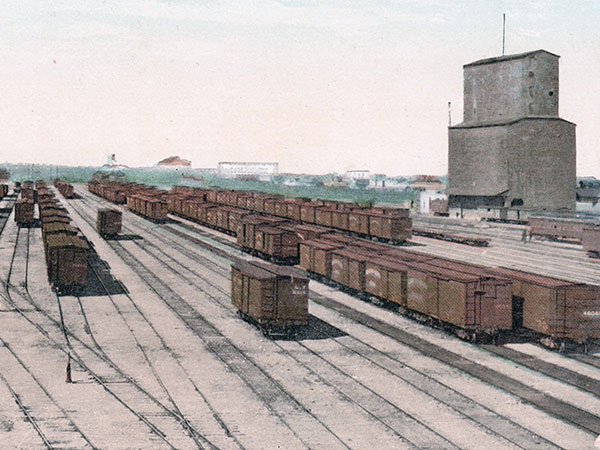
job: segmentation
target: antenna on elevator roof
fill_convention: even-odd
[[[502,41],[502,56],[504,56],[505,52],[505,24],[506,22],[505,13],[503,13],[503,22]]]
[[[451,124],[451,102],[448,102],[448,125],[450,128]]]

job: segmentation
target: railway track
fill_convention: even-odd
[[[567,371],[557,366],[546,363],[542,365],[543,361],[536,360],[540,362],[540,371],[559,380],[595,394],[597,393],[596,387],[597,383],[588,377],[579,376],[571,380],[572,371]],[[507,359],[519,363],[522,358],[520,358],[516,351],[510,356],[507,351],[504,355],[505,359]],[[525,366],[535,369],[535,361],[531,359],[530,364],[522,364]],[[228,292],[224,290],[220,290],[226,302],[228,293]],[[513,436],[515,430],[512,430],[512,434],[505,434],[505,436]],[[222,274],[223,278],[227,278],[226,274]],[[188,270],[185,266],[181,267]],[[172,246],[173,242],[168,244]],[[489,346],[493,349],[496,347]],[[594,385],[594,388],[589,387]]]
[[[539,437],[535,437],[527,433],[531,433],[526,430],[521,430],[520,429],[518,433],[515,433],[516,427],[518,428],[519,426],[513,423],[510,423],[510,421],[506,421],[504,425],[503,424],[504,429],[513,427],[512,432],[512,434],[506,434],[504,435],[513,436],[513,435],[520,436],[518,435],[525,437],[521,440],[524,442],[528,440],[529,439],[533,439],[534,442],[537,438],[539,441]],[[228,292],[224,291],[224,290],[217,287],[218,291],[219,289],[223,297],[219,303],[223,304],[223,301],[227,301],[228,299]],[[174,272],[181,273],[181,269],[188,271],[188,272],[192,272],[190,269],[185,266],[181,265],[179,269],[175,269],[172,267],[169,268]],[[167,242],[167,241],[163,239],[166,247],[167,243],[169,247],[172,247],[176,244],[172,241]],[[152,256],[156,258],[157,254],[152,252]],[[170,259],[176,263],[177,263],[174,258],[170,257]],[[478,408],[482,408],[485,409],[482,405],[478,405]],[[188,251],[186,252],[188,257],[190,252]],[[188,277],[187,281],[191,283],[191,281]],[[495,426],[498,427],[498,425],[496,422]],[[535,398],[535,392],[533,392],[534,396]],[[547,446],[547,443],[543,444]],[[155,232],[153,234],[156,236]],[[176,250],[180,250],[179,248]],[[532,442],[531,440],[528,442]],[[221,269],[224,270],[225,268]],[[550,399],[545,399],[548,400]],[[490,422],[491,423],[494,421]]]
[[[31,425],[47,449],[52,449],[66,445],[77,445],[83,448],[96,448],[85,434],[78,428],[68,412],[64,409],[44,386],[24,360],[20,358],[6,340],[0,337],[1,348],[3,353],[9,353],[2,358],[3,364],[1,370],[0,377],[12,395],[23,414]],[[8,272],[4,286],[5,299],[11,302],[10,283],[18,253],[27,261],[29,256],[29,241],[30,229],[27,228],[27,239],[24,246],[19,238],[23,229],[18,228]],[[48,417],[52,418],[52,424],[48,424]],[[27,269],[24,276],[27,281]]]
[[[38,330],[54,347],[59,349],[65,356],[70,355],[75,363],[85,371],[97,383],[120,404],[147,426],[156,439],[171,448],[179,448],[186,441],[176,437],[179,434],[177,430],[183,419],[164,405],[143,388],[131,377],[126,374],[111,360],[101,351],[86,343],[83,337],[79,337],[65,326],[60,297],[56,296],[60,319],[56,319],[29,295],[27,289],[24,293],[3,280],[5,294],[4,299],[10,303],[14,310]],[[12,273],[12,265],[8,273]],[[23,302],[27,305],[24,309]],[[35,314],[37,318],[31,318]]]
[[[294,397],[281,383],[270,375],[242,350],[197,312],[198,311],[172,289],[118,241],[107,241],[116,254],[127,263],[156,295],[172,310],[189,329],[201,339],[204,344],[213,354],[245,383],[255,395],[263,401],[273,415],[279,418],[299,441],[308,448],[314,448],[319,443],[306,441],[307,437],[300,434],[300,425],[304,420],[301,415],[306,414],[310,417],[331,436],[329,443],[335,447],[350,448],[344,441]],[[74,209],[87,224],[93,225],[93,220],[74,207]]]
[[[13,209],[17,199],[17,195],[14,193],[4,197],[0,203],[4,206],[2,206],[2,211],[0,214],[0,236],[4,229]]]
[[[135,325],[132,319],[128,319],[124,312],[108,289],[95,269],[92,266],[92,269],[105,291],[105,295],[107,296],[117,312],[119,317],[129,330],[136,344],[137,349],[141,352],[145,360],[152,371],[154,377],[168,398],[177,414],[183,418],[184,424],[195,443],[200,448],[206,447],[215,449],[220,448],[210,441],[195,428],[185,416],[178,406],[175,400],[151,360],[140,340],[134,331]],[[243,449],[243,445],[237,439],[226,426],[223,420],[194,381],[193,378],[181,363],[175,353],[166,343],[164,339],[150,320],[149,320],[123,286],[124,296],[129,304],[137,314],[137,316],[160,343],[160,351],[165,352],[171,357],[175,364],[185,377],[193,386],[195,392],[208,407],[213,417],[222,429],[225,435],[231,438],[238,448]],[[83,306],[80,299],[78,298],[81,309],[84,316]],[[89,328],[89,322],[85,319]]]

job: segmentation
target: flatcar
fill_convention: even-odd
[[[231,274],[231,295],[232,303],[243,318],[257,324],[264,333],[271,336],[294,333],[301,327],[308,325],[309,321],[308,304],[308,290],[309,280],[298,270],[291,268],[255,262],[239,262],[232,265]]]
[[[583,230],[591,222],[580,219],[576,219],[556,217],[531,217],[528,219],[529,227],[529,232],[532,237],[539,237],[554,240],[561,240],[577,242],[581,242],[583,237]]]

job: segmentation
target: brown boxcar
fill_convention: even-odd
[[[513,311],[517,319],[522,310],[522,326],[557,339],[569,339],[579,343],[583,343],[591,339],[600,339],[600,287],[561,280],[553,278],[515,270],[500,268],[494,268],[493,272],[512,281]]]
[[[403,242],[408,240],[411,236],[412,220],[409,218],[386,214],[371,213],[369,216],[369,235],[375,237],[394,242]]]
[[[223,206],[217,205],[215,207],[209,208],[206,209],[205,222],[205,223],[211,227],[215,227],[215,229],[218,225],[218,216],[220,209],[224,207]]]
[[[439,267],[448,271],[464,273],[477,276],[479,279],[477,290],[481,293],[481,307],[479,308],[484,326],[494,326],[500,329],[509,329],[513,328],[512,300],[512,281],[507,277],[502,276],[485,267],[439,258],[432,258],[427,261],[428,265]]]
[[[323,235],[320,239],[326,241],[338,244],[342,244],[346,246],[352,246],[358,240],[354,237],[348,236],[337,232],[333,230],[328,233]]]
[[[301,207],[304,202],[297,200],[290,200],[287,204],[287,212],[286,217],[291,219],[293,220],[300,221],[301,219]]]
[[[347,231],[349,231],[349,218],[350,210],[337,210],[332,212],[332,226],[335,228]]]
[[[430,265],[426,263],[407,263],[407,307],[413,310],[468,331],[488,331],[492,332],[499,329],[510,329],[512,324],[510,312],[505,311],[508,315],[489,314],[483,292],[479,290],[480,277],[466,273],[452,271]]]
[[[442,216],[447,216],[449,211],[449,206],[448,199],[429,199],[429,208],[431,212],[435,215]]]
[[[15,204],[15,222],[20,226],[29,226],[33,223],[34,213],[34,204],[32,200],[22,198],[18,200]]]
[[[284,199],[277,199],[274,203],[274,215],[280,217],[286,217],[287,219],[288,213],[288,205],[289,201]]]
[[[591,257],[600,258],[600,224],[592,224],[587,226],[583,230],[582,239],[582,243],[584,251]]]
[[[231,234],[236,235],[238,230],[239,225],[241,221],[245,217],[253,213],[249,211],[244,209],[236,208],[231,208],[228,212],[228,216],[227,229]]]
[[[83,287],[87,285],[88,263],[88,245],[82,240],[75,236],[64,234],[53,234],[46,236],[46,256],[49,282],[54,286],[58,288],[70,288]]]
[[[369,255],[365,252],[363,253],[355,251],[351,249],[340,248],[336,249],[331,252],[331,279],[335,282],[358,293],[364,292],[366,288],[365,283],[365,266],[368,261],[373,258],[373,255]]]
[[[270,198],[266,198],[264,201],[264,213],[267,214],[275,216],[275,205],[281,200],[278,198],[272,197]]]
[[[120,233],[122,229],[122,215],[121,211],[113,209],[106,208],[98,209],[96,225],[96,229],[99,234],[103,236],[111,236],[116,235]]]
[[[426,262],[434,258],[433,256],[407,250],[403,248],[395,248],[390,246],[386,246],[382,256],[386,257],[390,257],[398,260],[402,262]]]
[[[305,270],[329,279],[331,276],[331,263],[332,251],[343,247],[343,244],[337,244],[325,241],[314,240],[308,241],[300,242],[300,266]]]
[[[374,254],[373,257],[368,259],[365,264],[365,290],[366,292],[384,300],[406,306],[407,290],[407,270],[406,266],[398,262],[389,259],[377,258]]]
[[[184,210],[183,202],[191,198],[187,195],[179,194],[172,193],[168,199],[168,211],[175,214],[179,215],[183,215],[183,208]]]
[[[243,217],[239,220],[236,235],[238,244],[243,247],[249,249],[253,249],[255,240],[255,232],[257,228],[262,225],[268,224],[272,225],[285,222],[285,219],[269,216],[265,216],[253,214],[250,214]]]
[[[232,284],[231,293],[232,303],[241,315],[254,321],[267,333],[275,332],[299,326],[306,326],[309,320],[308,307],[308,290],[309,280],[297,270],[288,268],[251,262],[239,262],[232,265],[231,276]]]
[[[316,224],[316,210],[322,207],[322,202],[304,202],[300,207],[300,217],[301,221],[306,222],[312,224]]]
[[[70,217],[66,214],[51,214],[53,215],[48,215],[41,217],[41,221],[42,225],[52,223],[60,223],[69,224],[71,221]]]
[[[200,223],[204,224],[208,224],[208,219],[209,211],[217,208],[218,207],[215,203],[211,203],[207,202],[208,203],[198,203],[196,206],[196,220]],[[212,215],[212,216],[216,215],[216,210]]]
[[[300,240],[312,240],[317,239],[331,232],[330,230],[314,225],[307,224],[289,223],[283,224],[278,226],[285,230],[292,231],[297,234]]]
[[[254,244],[253,249],[265,256],[269,258],[272,262],[288,264],[296,264],[298,261],[298,249],[299,239],[296,233],[276,226],[264,225],[260,225],[256,227],[254,234]]]
[[[348,230],[355,233],[362,235],[369,235],[369,212],[364,210],[357,209],[349,212],[348,215]]]
[[[584,228],[589,225],[589,221],[555,217],[530,217],[528,220],[529,224],[529,228],[531,236],[538,236],[556,240],[569,240],[581,242]]]
[[[318,225],[328,227],[333,227],[333,212],[337,210],[325,207],[315,209],[315,224]]]
[[[159,193],[156,197],[152,197],[145,195],[136,193],[127,195],[127,207],[132,211],[146,218],[156,222],[165,222],[168,212],[168,204],[166,200],[162,200]]]
[[[42,235],[44,242],[46,239],[46,235],[55,234],[63,234],[75,236],[78,234],[78,229],[68,224],[59,222],[51,222],[42,224]]]

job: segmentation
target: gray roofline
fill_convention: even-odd
[[[522,121],[529,120],[541,120],[556,121],[560,121],[576,126],[576,124],[562,118],[555,117],[533,116],[528,117],[523,117],[516,119],[504,122],[493,122],[481,124],[477,124],[469,125],[460,124],[448,127],[450,129],[458,129],[477,128],[481,128],[497,126],[502,126],[511,125]]]
[[[505,55],[496,57],[482,59],[463,65],[463,68],[488,64],[506,61],[511,60],[524,58],[534,54],[541,53],[545,53],[554,57],[560,58],[560,56],[550,52],[542,49],[537,50],[523,53],[509,55]]]

